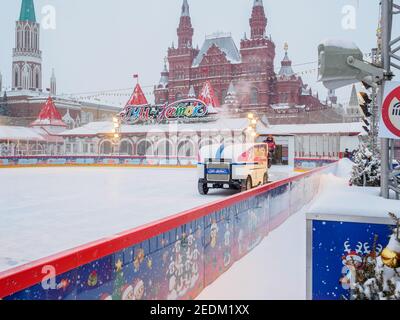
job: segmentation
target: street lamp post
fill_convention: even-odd
[[[119,155],[120,153],[120,149],[121,131],[121,122],[119,117],[114,117],[113,120],[113,127],[112,132],[113,136],[112,140],[114,145],[114,154]],[[117,151],[116,149],[117,147]]]
[[[248,116],[249,124],[247,130],[246,128],[248,140],[249,139],[253,142],[255,142],[256,137],[258,136],[257,132],[257,128],[258,120],[256,116],[252,113],[249,113]]]

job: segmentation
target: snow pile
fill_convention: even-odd
[[[350,159],[346,158],[340,160],[337,167],[336,175],[337,177],[346,178],[346,179],[350,177],[353,169],[354,164]]]
[[[305,208],[291,217],[282,225],[267,236],[262,243],[242,259],[238,261],[225,273],[219,277],[217,281],[205,288],[198,298],[200,300],[306,300],[306,227]],[[295,269],[292,263],[295,261]],[[295,250],[293,246],[295,242]],[[290,256],[288,260],[288,252]]]
[[[352,169],[352,162],[347,159],[343,159],[338,163],[337,175],[330,174],[322,176],[321,180],[320,193],[310,208],[309,213],[314,214],[348,215],[357,216],[380,217],[387,218],[388,211],[396,214],[400,214],[400,205],[398,200],[388,200],[380,197],[380,188],[374,187],[363,187],[349,186],[350,173]]]

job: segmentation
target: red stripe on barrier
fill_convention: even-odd
[[[193,221],[252,197],[257,196],[284,185],[301,179],[327,169],[336,164],[331,164],[293,177],[282,180],[220,200],[165,218],[156,221],[97,241],[68,250],[62,252],[0,273],[0,298],[6,297],[30,287],[41,282],[44,275],[42,272],[43,267],[50,265],[55,267],[57,276],[91,262],[97,260],[154,237]]]
[[[89,156],[91,155],[76,156],[60,155],[50,156],[46,155],[42,156],[34,156],[31,155],[27,156],[0,156],[0,159],[94,159],[92,158],[101,159],[152,159],[171,160],[182,159],[193,160],[197,160],[197,157],[178,156],[174,157],[170,157],[154,155],[140,156],[126,156],[104,155],[97,155]]]
[[[297,157],[293,160],[298,161],[304,160],[309,161],[329,161],[336,162],[338,161],[337,157],[336,159],[332,158],[328,158],[324,157],[320,158],[304,157]]]

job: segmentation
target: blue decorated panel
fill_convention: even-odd
[[[235,239],[233,247],[234,256],[235,260],[239,260],[259,244],[267,234],[269,230],[269,192],[263,195],[251,198],[236,205],[236,210],[234,218],[234,233]]]
[[[338,300],[344,297],[348,299],[350,295],[350,286],[354,281],[355,272],[353,268],[362,268],[361,260],[363,256],[371,254],[373,250],[375,234],[377,235],[376,252],[379,254],[386,244],[391,233],[388,225],[349,222],[315,221],[312,221],[312,298],[316,300]]]
[[[205,286],[209,285],[230,267],[234,261],[233,255],[234,223],[234,218],[236,211],[236,207],[232,206],[211,214],[204,218],[205,233],[204,234],[204,250],[205,272]]]

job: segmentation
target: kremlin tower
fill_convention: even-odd
[[[12,90],[19,90],[42,91],[42,53],[40,50],[40,26],[36,20],[35,10],[33,0],[22,0],[20,15],[19,19],[16,23],[15,47],[13,51],[12,78]]]

